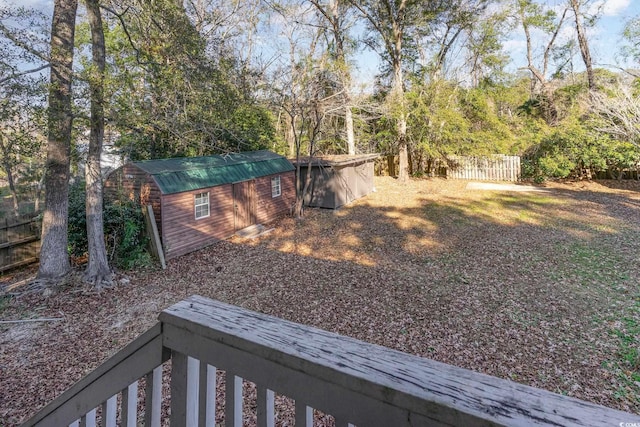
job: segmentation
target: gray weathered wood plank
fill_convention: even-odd
[[[171,398],[170,403],[171,412],[170,423],[172,427],[187,427],[187,386],[188,364],[188,355],[174,350],[171,353],[171,375],[170,394]]]
[[[193,296],[163,311],[159,318],[165,325],[164,344],[170,347],[174,345],[187,347],[212,364],[216,363],[205,347],[218,343],[232,354],[225,363],[234,364],[233,358],[271,362],[272,366],[303,374],[304,377],[334,386],[336,390],[347,391],[407,412],[406,424],[419,418],[435,424],[466,425],[609,425],[621,422],[640,422],[640,417],[576,399],[422,358],[321,330],[297,324],[197,296]],[[188,343],[188,333],[200,337],[201,343],[197,345]],[[340,417],[346,421],[364,425],[356,420]],[[167,326],[175,327],[169,335]],[[325,410],[309,401],[315,407]]]
[[[101,423],[102,427],[116,427],[117,411],[117,395],[114,395],[102,403],[102,421]]]
[[[39,426],[50,426],[55,427],[71,423],[102,403],[106,398],[115,394],[166,360],[168,359],[162,348],[161,323],[156,325],[125,347],[88,375],[79,381],[30,419],[24,423],[22,427]]]
[[[242,427],[243,421],[243,414],[242,410],[243,400],[243,381],[241,377],[237,376],[234,372],[227,370],[225,376],[225,426],[230,427]]]
[[[258,427],[273,427],[275,422],[275,393],[271,390],[267,389],[264,385],[258,384],[256,385],[257,391],[257,423]]]
[[[121,419],[122,427],[137,427],[137,414],[138,392],[138,382],[137,380],[122,391],[121,414]]]
[[[158,366],[151,372],[146,375],[145,404],[145,415],[144,419],[145,423],[145,427],[161,427],[161,414],[162,392],[162,366]]]
[[[295,370],[254,355],[203,337],[187,330],[164,324],[165,346],[172,348],[176,348],[211,364],[215,364],[223,370],[231,370],[238,375],[286,396],[305,401],[309,405],[324,412],[363,426],[371,425],[400,426],[408,417],[406,411],[391,405],[345,389],[323,378],[311,376],[299,370]]]

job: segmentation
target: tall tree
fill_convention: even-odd
[[[0,6],[0,169],[4,170],[13,200],[14,215],[18,215],[19,199],[18,183],[31,184],[41,176],[42,162],[39,155],[42,144],[42,138],[45,133],[42,121],[42,100],[45,94],[44,78],[39,74],[49,66],[48,50],[49,43],[49,18],[42,13],[31,9],[20,7]],[[39,198],[35,198],[35,206],[38,207]]]
[[[533,76],[532,95],[535,91],[536,85],[540,87],[542,109],[545,120],[550,124],[556,124],[558,117],[558,112],[555,102],[553,89],[548,79],[549,64],[556,41],[567,16],[568,7],[564,7],[559,18],[553,10],[547,9],[532,0],[516,0],[516,12],[525,35],[527,52],[527,67]],[[534,57],[534,43],[532,33],[533,28],[539,29],[551,36],[542,51],[542,68],[536,65]]]
[[[86,193],[86,220],[89,257],[84,279],[100,287],[103,282],[109,282],[111,273],[108,262],[104,238],[103,205],[103,186],[101,170],[101,160],[104,132],[104,88],[105,66],[105,40],[101,14],[98,0],[85,0],[88,18],[91,30],[92,48],[92,66],[89,78],[91,112],[89,146],[85,169]]]
[[[595,77],[589,45],[584,23],[585,17],[585,7],[588,3],[588,0],[569,0],[569,4],[573,12],[578,43],[583,61],[585,65],[589,90],[592,91],[596,89]],[[590,20],[593,22],[594,17]]]
[[[240,89],[242,78],[237,78],[243,67],[226,55],[227,50],[215,45],[214,40],[231,43],[222,29],[212,27],[220,21],[197,14],[208,10],[207,1],[203,1],[201,7],[184,10],[172,0],[160,0],[152,2],[133,0],[117,5],[117,0],[112,0],[113,4],[108,11],[118,20],[110,22],[108,44],[114,48],[108,50],[110,71],[118,76],[111,91],[111,108],[108,112],[109,123],[118,129],[123,136],[116,142],[133,159],[187,156],[266,148],[273,143],[273,129],[268,112]],[[197,16],[196,27],[191,22],[187,13]],[[247,77],[248,84],[254,92],[259,84],[253,84]]]
[[[69,175],[70,171],[70,148],[72,128],[72,95],[71,91],[73,68],[75,24],[77,8],[77,0],[55,0],[51,32],[51,44],[50,53],[51,65],[49,97],[48,122],[47,155],[45,177],[45,207],[42,224],[42,240],[38,279],[43,280],[54,280],[68,273],[70,269],[67,247]]]
[[[503,52],[503,43],[510,24],[507,18],[508,12],[506,9],[497,9],[486,15],[468,29],[468,40],[466,44],[468,57],[467,63],[471,77],[472,86],[476,87],[482,82],[487,81],[491,81],[495,82],[505,76],[504,68],[507,64],[509,60],[509,56]]]
[[[22,184],[33,183],[33,177],[29,176],[30,168],[34,163],[42,166],[37,157],[42,144],[42,131],[39,109],[32,102],[30,93],[33,89],[32,85],[38,86],[35,81],[30,79],[24,83],[30,86],[25,86],[21,83],[16,83],[9,85],[5,84],[0,92],[0,167],[5,173],[13,203],[14,215],[19,216],[19,199],[17,183],[21,180]]]
[[[329,0],[328,4],[324,4],[317,0],[310,0],[329,25],[332,41],[331,55],[341,81],[342,85],[344,104],[344,117],[347,146],[347,152],[351,155],[355,154],[355,144],[353,111],[351,91],[351,76],[347,59],[345,46],[347,42],[346,14],[348,10],[349,4],[343,0]]]
[[[472,30],[482,21],[484,13],[488,5],[488,0],[454,0],[447,2],[445,6],[440,6],[439,12],[432,17],[435,19],[419,31],[425,34],[431,48],[435,47],[435,53],[428,66],[431,80],[439,80],[442,76],[446,61],[450,56],[452,50],[461,37]]]
[[[351,0],[352,4],[359,10],[368,23],[369,29],[376,34],[382,45],[383,58],[387,60],[391,68],[393,78],[392,89],[390,93],[391,100],[397,110],[396,125],[396,134],[399,157],[398,181],[405,182],[409,179],[407,139],[407,120],[405,108],[405,94],[403,62],[407,38],[419,18],[425,13],[422,2],[411,0],[375,0],[359,1]]]

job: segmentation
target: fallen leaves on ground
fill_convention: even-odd
[[[549,183],[544,193],[465,190],[465,181],[416,180],[402,186],[390,178],[376,178],[376,192],[336,211],[309,209],[302,221],[287,217],[272,225],[273,232],[253,240],[234,238],[170,261],[166,271],[146,270],[119,274],[118,286],[97,292],[70,280],[48,298],[36,293],[0,302],[2,319],[54,317],[62,321],[0,325],[0,425],[19,424],[156,322],[159,311],[193,293],[432,359],[640,414],[639,387],[625,383],[611,366],[619,357],[618,319],[639,314],[634,309],[639,298],[640,196],[638,183],[625,183],[627,189],[614,182]]]

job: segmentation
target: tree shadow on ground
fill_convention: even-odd
[[[36,409],[154,323],[160,310],[190,295],[198,294],[297,322],[303,323],[429,358],[622,409],[640,412],[640,404],[630,395],[619,395],[621,383],[603,364],[617,355],[618,341],[610,332],[616,320],[629,315],[629,308],[638,295],[640,224],[637,194],[592,194],[569,189],[553,190],[549,193],[467,193],[415,182],[406,187],[385,187],[380,183],[378,192],[338,211],[310,210],[303,222],[288,218],[274,225],[274,232],[254,240],[231,239],[170,261],[166,271],[131,273],[131,283],[100,293],[65,292],[48,299],[33,298],[20,304],[41,306],[41,315],[55,317],[64,312],[66,321],[44,325],[28,344],[0,330],[0,366],[15,366],[0,377],[0,412]],[[33,378],[40,378],[34,391]]]

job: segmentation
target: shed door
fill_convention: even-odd
[[[233,184],[234,209],[235,223],[235,231],[239,230],[255,224],[255,180],[250,180]]]

